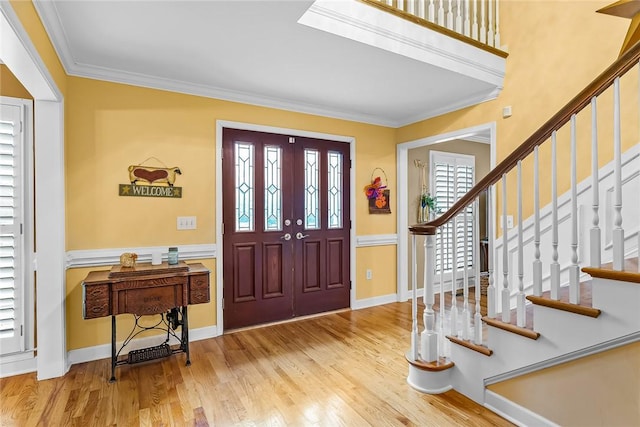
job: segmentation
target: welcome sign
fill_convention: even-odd
[[[167,167],[163,163],[162,167],[142,165],[148,160],[154,159],[160,163],[162,163],[154,157],[152,157],[138,165],[130,165],[128,168],[130,184],[119,184],[119,196],[148,197],[175,198],[182,198],[182,188],[173,186],[177,176],[182,174],[180,167]],[[155,183],[163,183],[167,185],[152,185]],[[143,185],[138,185],[137,182],[143,182]]]
[[[141,185],[119,184],[119,196],[148,197],[175,198],[182,198],[182,187],[157,186],[151,185]]]

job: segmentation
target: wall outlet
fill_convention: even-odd
[[[371,280],[372,278],[372,271],[371,269],[367,269],[366,272],[366,278],[367,280]]]
[[[188,217],[177,217],[177,229],[180,230],[192,230],[197,228],[196,216],[190,216]]]
[[[514,227],[513,216],[511,215],[507,215],[506,220],[507,225],[507,229],[511,229]],[[501,218],[500,224],[502,229],[504,229],[504,218],[502,215]]]

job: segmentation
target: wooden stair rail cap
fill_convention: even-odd
[[[598,96],[611,86],[616,78],[624,74],[640,62],[640,40],[619,58],[584,89],[537,130],[462,197],[448,210],[438,218],[427,223],[417,224],[409,228],[411,234],[436,234],[430,229],[442,226],[458,214],[484,191],[501,179],[502,175],[508,172],[516,166],[518,161],[523,159],[533,151],[535,147],[540,145],[550,138],[553,131],[557,130],[569,121],[572,115],[577,113],[590,104],[592,98]]]

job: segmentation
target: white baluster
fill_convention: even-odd
[[[414,16],[416,15],[415,0],[407,0],[406,11],[410,14]]]
[[[393,6],[394,0],[386,0],[386,4],[390,6]]]
[[[557,199],[557,142],[556,144],[557,136],[556,131],[552,131],[552,143],[551,147],[552,153],[551,171],[552,177],[552,196],[551,194],[552,202],[552,261],[550,267],[550,295],[552,299],[557,300],[559,299],[560,280],[560,266],[558,262],[558,222]]]
[[[479,345],[482,344],[483,338],[482,332],[481,297],[480,265],[479,246],[480,241],[479,238],[479,199],[476,199],[473,206],[474,219],[473,238],[473,258],[475,269],[475,303],[474,326],[474,343]]]
[[[495,31],[494,42],[494,46],[499,49],[501,48],[500,32],[499,27],[499,6],[500,0],[495,0]]]
[[[458,217],[456,214],[451,221],[452,225],[451,249],[452,259],[452,304],[450,316],[450,328],[452,336],[458,336],[458,319],[457,296],[456,297],[457,289],[458,265],[457,258],[457,221]],[[454,166],[453,177],[453,204],[458,200],[458,176],[456,168]]]
[[[428,13],[428,17],[427,19],[431,22],[435,22],[435,9],[434,0],[429,0]]]
[[[471,37],[471,14],[469,8],[469,0],[465,0],[464,5],[464,24],[462,32],[465,36],[470,37]]]
[[[469,270],[468,265],[469,261],[468,234],[468,213],[467,211],[468,207],[465,207],[463,216],[464,220],[463,230],[464,234],[463,254],[463,291],[462,330],[462,339],[466,340],[470,340],[470,323],[471,319],[469,307],[469,276],[468,274]]]
[[[488,19],[487,26],[487,45],[492,46],[494,46],[494,36],[493,19],[493,15],[492,0],[487,0],[487,21]]]
[[[463,24],[462,15],[462,1],[460,0],[456,0],[456,14],[455,27],[455,31],[461,34],[463,33],[463,29],[462,24]]]
[[[573,114],[570,121],[571,139],[571,264],[569,268],[570,278],[569,286],[570,297],[569,299],[571,304],[579,304],[580,296],[579,270],[578,259],[578,220],[577,197],[577,136],[576,125],[577,119],[575,114]]]
[[[417,271],[416,240],[416,235],[412,233],[412,321],[411,344],[411,356],[413,361],[419,360],[418,333],[417,308]]]
[[[473,2],[473,22],[471,30],[471,36],[474,40],[478,40],[478,0],[472,0]]]
[[[481,11],[480,28],[480,42],[482,43],[486,43],[487,38],[486,37],[485,14],[485,0],[479,0],[481,1],[480,6]]]
[[[448,5],[447,19],[446,26],[448,29],[453,30],[454,28],[454,19],[453,15],[452,6],[453,0],[449,0]]]
[[[494,248],[494,229],[496,217],[494,216],[493,195],[493,186],[489,186],[487,190],[486,201],[487,210],[488,214],[487,223],[488,249],[487,253],[488,261],[488,280],[489,282],[487,292],[487,303],[488,317],[492,318],[496,318],[496,289],[494,283],[494,261],[495,257]]]
[[[613,256],[613,266],[614,270],[623,271],[625,262],[624,255],[624,231],[622,227],[622,177],[621,154],[621,133],[620,110],[620,79],[618,76],[614,81],[614,119],[613,121],[614,139],[614,224],[612,234]]]
[[[403,11],[405,10],[405,1],[403,0],[397,0],[396,4],[396,8]]]
[[[435,312],[433,311],[434,297],[434,285],[433,281],[434,263],[434,235],[425,235],[424,276],[423,301],[425,305],[425,309],[423,314],[424,330],[421,337],[421,358],[425,361],[432,362],[438,360],[438,354],[437,341],[438,337],[435,331]]]
[[[502,301],[502,322],[510,322],[510,292],[508,275],[509,277],[509,267],[508,238],[507,215],[507,179],[506,174],[503,174],[502,179],[502,203],[503,211],[502,220],[503,228],[502,226],[503,234],[503,278]]]
[[[599,268],[601,265],[601,232],[599,226],[599,176],[598,153],[597,117],[597,98],[593,97],[591,101],[592,140],[591,148],[592,156],[592,206],[593,212],[592,227],[590,231],[590,260],[591,266]]]
[[[417,0],[419,1],[418,6],[418,16],[423,19],[426,19],[426,0]]]
[[[445,267],[445,230],[447,226],[440,227],[440,284],[439,305],[440,315],[439,319],[440,353],[443,357],[449,356],[448,355],[445,349],[446,343],[450,341],[445,339],[445,283],[444,275]]]
[[[540,229],[539,184],[539,148],[537,145],[534,149],[534,251],[533,274],[533,295],[538,296],[542,296],[542,263],[540,259]]]
[[[440,0],[439,4],[438,13],[438,22],[437,20],[438,25],[445,27],[445,13],[444,4],[445,0]]]
[[[521,327],[525,327],[526,323],[526,318],[524,284],[523,280],[524,274],[523,251],[524,253],[523,242],[522,207],[522,162],[520,159],[517,164],[517,207],[518,235],[517,239],[518,243],[518,291],[516,299],[517,303],[517,326]]]
[[[457,289],[457,217],[454,217],[451,221],[453,229],[451,240],[452,266],[452,303],[450,317],[450,336],[458,336],[457,324],[458,320],[457,297],[456,298]],[[454,192],[457,185],[454,182]],[[456,180],[454,174],[454,181]]]

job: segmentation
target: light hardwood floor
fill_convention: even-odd
[[[410,303],[394,303],[356,311],[347,310],[316,317],[235,332],[191,344],[191,366],[186,368],[184,354],[142,364],[119,367],[116,372],[118,382],[109,384],[110,364],[108,359],[74,365],[63,378],[37,382],[33,373],[0,380],[0,426],[181,426],[186,425],[211,426],[508,426],[512,424],[454,391],[434,396],[422,394],[406,384],[408,366],[404,356],[409,344]]]

